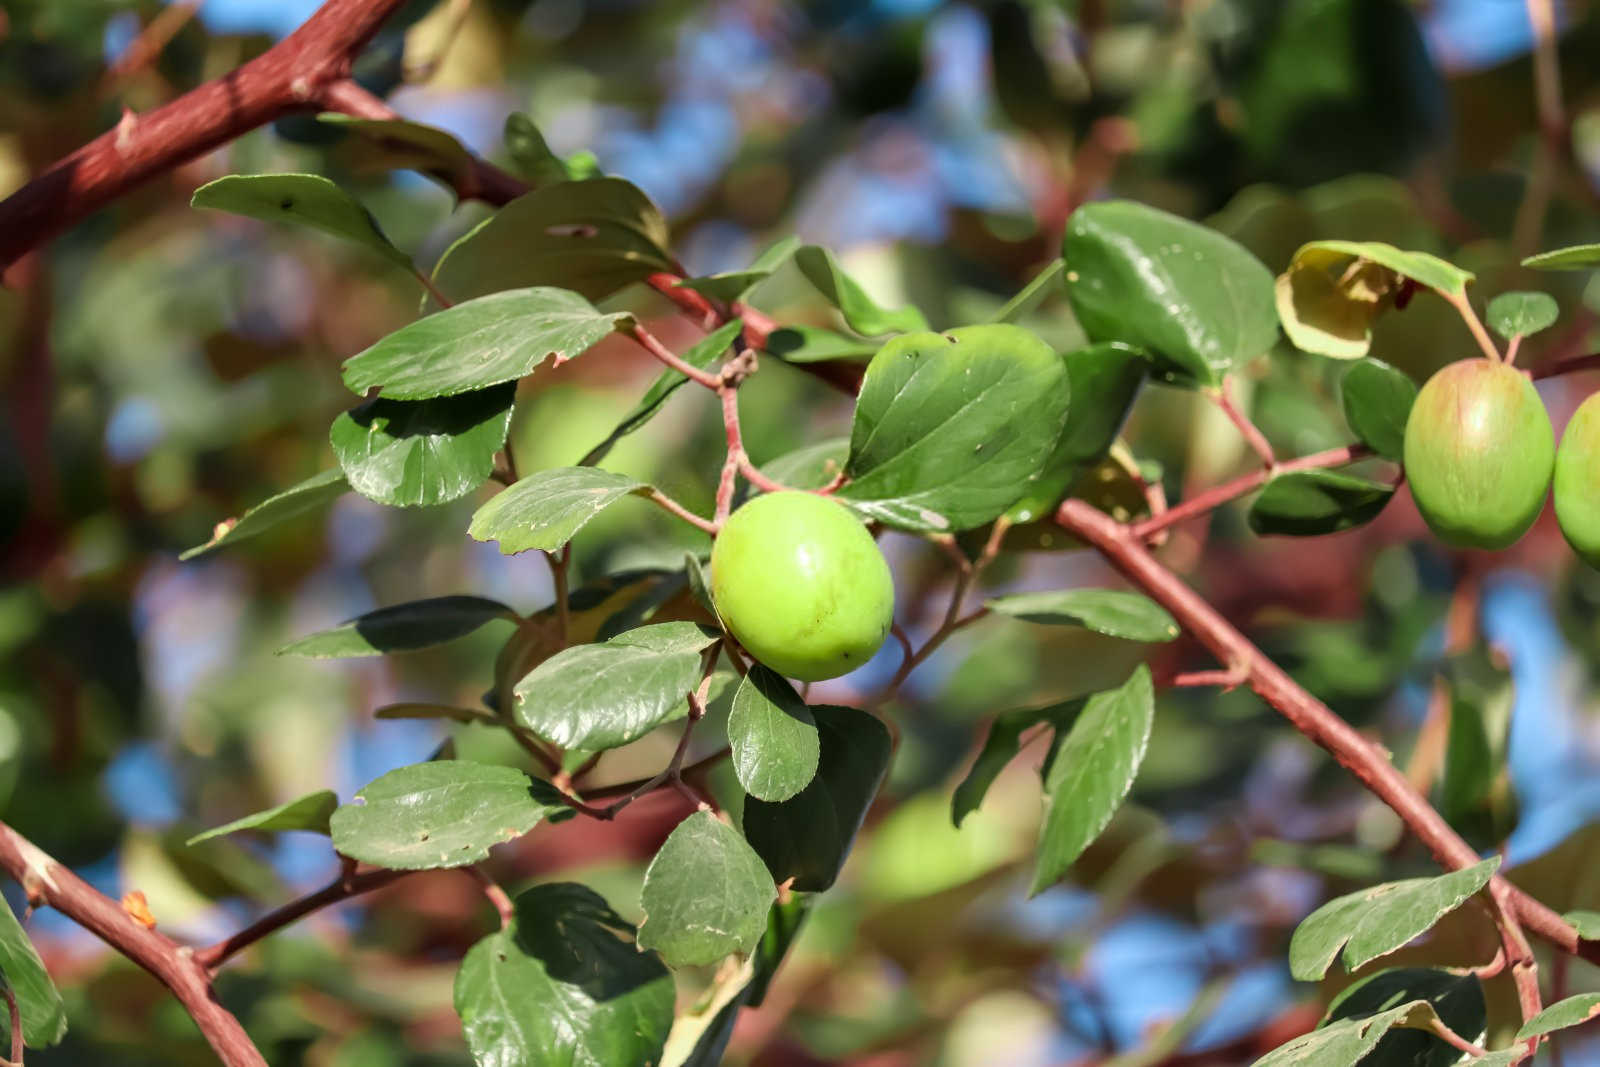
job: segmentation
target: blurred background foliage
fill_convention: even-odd
[[[1516,265],[1528,251],[1600,238],[1600,9],[1564,4],[1561,46],[1575,160],[1539,175],[1530,32],[1522,0],[809,0],[479,0],[467,6],[417,1],[387,28],[360,63],[360,78],[402,112],[504,162],[504,116],[525,111],[562,157],[636,182],[663,208],[689,274],[737,269],[785,233],[830,246],[884,303],[916,302],[939,327],[988,315],[1056,253],[1066,213],[1085,198],[1115,193],[1209,221],[1281,271],[1298,244],[1317,238],[1376,240],[1447,255],[1479,275],[1478,294],[1544,287],[1561,301],[1562,325],[1529,343],[1523,363],[1592,348],[1600,295],[1583,274],[1531,274]],[[488,210],[388,164],[358,138],[307,116],[280,122],[143,187],[56,242],[0,300],[5,416],[0,438],[0,793],[4,819],[111,895],[139,888],[168,933],[208,941],[337,871],[326,840],[301,834],[181,844],[194,831],[329,785],[344,798],[382,772],[439,751],[520,765],[523,753],[483,727],[372,719],[372,709],[401,699],[472,705],[486,686],[504,625],[413,656],[332,663],[273,656],[290,639],[387,603],[465,591],[535,610],[553,597],[545,564],[463,536],[474,502],[399,512],[350,495],[241,547],[178,563],[220,521],[330,465],[326,426],[347,403],[336,365],[416,313],[416,286],[360,248],[187,207],[191,189],[225,172],[320,171],[357,193],[397,244],[426,266]],[[912,679],[895,708],[904,744],[844,878],[823,900],[765,1003],[737,1028],[730,1063],[978,1064],[1243,1064],[1315,1021],[1334,990],[1296,986],[1282,961],[1289,931],[1317,902],[1357,886],[1430,870],[1391,815],[1249,693],[1168,692],[1132,802],[1061,887],[1025,900],[1044,751],[1029,747],[957,832],[948,799],[991,715],[1116,684],[1147,648],[999,619],[964,632]],[[1549,518],[1507,555],[1453,555],[1430,541],[1404,495],[1372,526],[1312,542],[1253,538],[1236,507],[1174,536],[1165,554],[1311,690],[1431,781],[1419,730],[1431,700],[1447,699],[1509,729],[1493,797],[1463,798],[1451,817],[1480,844],[1505,844],[1525,887],[1558,908],[1598,907],[1600,575],[1573,561]],[[457,960],[493,919],[469,879],[443,871],[415,877],[281,934],[226,971],[220,989],[274,1064],[360,1067],[467,1063],[448,992]],[[192,19],[147,0],[6,0],[0,7],[0,191],[107,128],[259,53],[314,10],[312,0],[206,0]],[[30,926],[69,998],[70,1036],[29,1064],[204,1064],[209,1056],[184,1014],[153,981],[56,916],[39,913]],[[573,463],[606,435],[658,371],[622,341],[522,384],[512,439],[522,471]],[[553,877],[587,882],[635,919],[642,866],[684,810],[669,791],[635,805],[617,823],[565,822],[497,851],[489,868],[511,888]],[[1174,498],[1250,467],[1234,431],[1192,393],[1148,388],[1125,437]],[[708,396],[688,389],[605,461],[707,511],[723,440]],[[1282,346],[1246,375],[1253,414],[1283,455],[1346,443],[1333,365]],[[772,360],[742,391],[748,445],[758,463],[848,431],[848,404],[815,379]],[[578,580],[679,560],[698,535],[637,501],[606,511],[575,542]],[[1474,348],[1445,304],[1421,299],[1379,321],[1373,354],[1420,378]],[[906,626],[926,636],[942,610],[943,557],[915,539],[886,535]],[[1111,580],[1097,558],[1028,550],[995,568],[995,588],[1021,591]],[[781,322],[835,323],[788,267],[753,296]],[[1459,921],[1410,952],[1433,963],[1485,961],[1484,924]],[[680,350],[698,334],[660,298],[635,286],[614,297]],[[606,759],[597,783],[654,772],[674,738],[653,735]],[[893,646],[860,673],[812,689],[813,700],[860,701],[898,665]],[[1054,289],[1024,323],[1063,349],[1083,339]],[[127,70],[118,57],[157,19],[174,31],[155,61]],[[1592,379],[1543,383],[1558,429]],[[1158,674],[1211,665],[1182,641],[1154,653]],[[1467,641],[1445,642],[1453,590],[1462,582]],[[1512,995],[1491,982],[1491,1024],[1506,1027]],[[1600,1062],[1600,1045],[1571,1038],[1567,1063]],[[1573,991],[1600,983],[1580,962]]]

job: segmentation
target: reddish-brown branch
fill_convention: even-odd
[[[341,876],[320,890],[292,901],[270,912],[235,934],[210,946],[193,951],[193,960],[205,971],[214,971],[239,952],[277,931],[320,909],[385,886],[413,872],[384,869],[376,869],[367,872]]]
[[[1371,448],[1360,443],[1327,450],[1277,464],[1275,468],[1257,470],[1194,496],[1132,527],[1134,534],[1143,540],[1172,525],[1214,510],[1223,504],[1254,491],[1276,475],[1295,471],[1342,466],[1373,455]]]
[[[1220,409],[1236,427],[1268,471],[1276,466],[1276,457],[1271,445],[1262,432],[1237,404],[1233,396],[1232,379],[1226,378],[1219,389],[1211,395]]]
[[[107,69],[102,85],[104,91],[110,92],[134,74],[153,63],[171,40],[193,18],[203,0],[178,0],[157,13],[130,44]]]
[[[1600,369],[1600,353],[1592,353],[1558,361],[1532,370],[1531,375],[1536,381],[1568,374]]]
[[[103,895],[4,823],[0,823],[0,866],[22,886],[32,904],[47,905],[78,924],[152,974],[172,992],[192,1018],[222,1063],[230,1067],[266,1067],[266,1062],[234,1016],[215,999],[207,969],[188,948],[135,920],[116,902]]]

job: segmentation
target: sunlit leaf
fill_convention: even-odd
[[[369,212],[355,198],[327,178],[311,174],[287,173],[225,176],[203,185],[192,194],[191,207],[224,211],[263,220],[297,223],[363,246],[410,272],[412,260],[389,241]]]
[[[778,893],[762,860],[738,832],[708,812],[699,810],[679,823],[654,857],[645,874],[640,903],[645,914],[637,935],[640,948],[656,950],[672,966],[710,965],[733,953],[749,953],[766,931],[768,911]]]
[[[534,549],[556,552],[598,513],[623,497],[649,488],[631,478],[592,467],[569,467],[540,471],[522,478],[486,502],[473,516],[468,533],[477,540],[498,542],[500,551],[507,555]]]
[[[291,520],[348,492],[350,486],[341,470],[329,470],[315,475],[249,509],[239,518],[218,524],[210,541],[183,552],[179,560],[187,560],[221,547],[256,536],[280,524]]]
[[[513,382],[477,392],[422,401],[398,401],[380,397],[368,401],[340,415],[330,428],[330,442],[351,487],[362,495],[383,504],[400,507],[436,505],[463,497],[485,482],[493,470],[494,454],[503,446],[509,428],[515,394]]]
[[[186,843],[191,846],[203,841],[244,830],[273,831],[308,831],[325,835],[329,834],[329,818],[338,805],[337,795],[332,790],[322,790],[308,794],[297,799],[241,818],[190,837]]]

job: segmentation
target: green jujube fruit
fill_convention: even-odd
[[[758,496],[732,513],[717,536],[711,558],[712,600],[725,627],[754,658],[783,675],[807,682],[835,677],[860,667],[882,646],[892,626],[894,594],[889,567],[869,532],[848,509],[823,495],[789,490]]]
[[[1537,519],[1550,483],[1554,461],[1554,436],[1547,413],[1530,380],[1511,366],[1484,358],[1472,358],[1450,364],[1435,374],[1419,392],[1408,419],[1404,439],[1405,473],[1419,511],[1436,537],[1453,546],[1498,550],[1514,544]]]
[[[1554,484],[1554,507],[1561,530],[1568,543],[1579,556],[1592,566],[1600,567],[1600,392],[1587,398],[1575,412],[1564,431],[1555,461]]]

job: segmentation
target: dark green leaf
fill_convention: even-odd
[[[418,320],[389,335],[343,363],[344,385],[360,395],[377,386],[387,399],[420,400],[481,390],[528,376],[549,358],[555,367],[578,356],[615,331],[632,325],[630,314],[602,314],[582,296],[561,288],[539,287],[494,293],[461,303]]]
[[[1521,265],[1531,268],[1549,270],[1600,269],[1600,242],[1566,247],[1537,254],[1523,260]]]
[[[1340,389],[1343,410],[1347,423],[1358,438],[1380,455],[1397,462],[1402,461],[1405,426],[1418,391],[1417,387],[1409,376],[1381,361],[1365,358],[1351,364],[1342,377]]]
[[[1302,981],[1320,981],[1342,948],[1345,968],[1352,971],[1370,961],[1402,947],[1484,887],[1500,864],[1498,855],[1473,866],[1441,876],[1387,883],[1339,897],[1317,909],[1297,927],[1290,943],[1289,960],[1292,975]]]
[[[925,330],[928,324],[919,310],[910,306],[894,310],[886,309],[872,300],[861,286],[841,268],[831,252],[821,246],[809,245],[796,249],[793,253],[794,260],[801,272],[834,307],[838,308],[851,329],[864,335],[875,336],[889,333]]]
[[[861,511],[892,526],[919,531],[952,532],[976,527],[997,518],[1027,490],[1029,481],[1053,449],[1067,421],[1070,386],[1065,362],[1033,334],[1011,325],[985,325],[937,333],[911,333],[885,344],[869,365],[855,411],[848,471],[852,480],[838,494]]]
[[[356,199],[333,182],[316,174],[291,174],[228,175],[197,188],[190,202],[196,208],[219,210],[263,220],[293,222],[360,244],[410,272],[412,261],[386,238],[369,212]]]
[[[1060,747],[1045,782],[1046,802],[1031,893],[1036,894],[1058,882],[1082,852],[1104,830],[1130,790],[1147,747],[1154,716],[1154,697],[1150,670],[1141,664],[1121,687],[1091,695]]]
[[[1486,1006],[1482,986],[1475,976],[1421,968],[1388,969],[1358,980],[1334,998],[1321,1025],[1326,1026],[1343,1020],[1373,1016],[1403,1004],[1424,1001],[1431,1005],[1437,1017],[1459,1035],[1475,1043],[1481,1043],[1486,1027]],[[1396,1027],[1385,1035],[1365,1062],[1375,1067],[1387,1064],[1411,1067],[1449,1067],[1460,1062],[1461,1052],[1433,1034],[1419,1030]]]
[[[753,664],[735,695],[727,726],[734,769],[740,783],[751,796],[776,803],[794,797],[813,781],[818,769],[820,745],[818,728],[810,708],[803,702],[787,680],[758,663]]]
[[[350,486],[341,470],[330,470],[315,475],[249,509],[239,518],[218,524],[210,541],[183,552],[179,560],[187,560],[217,548],[256,536],[275,526],[299,516],[347,492]]]
[[[550,150],[541,132],[528,116],[519,112],[512,112],[507,116],[504,126],[503,139],[513,164],[520,175],[536,188],[569,180],[572,176],[564,162]]]
[[[473,516],[468,533],[478,541],[497,541],[503,555],[537,549],[548,552],[558,550],[598,513],[627,495],[649,488],[628,477],[591,467],[571,467],[546,470],[523,477],[485,503]]]
[[[865,358],[873,355],[879,347],[876,342],[855,338],[821,327],[794,325],[775,330],[768,337],[764,351],[790,363],[799,364],[832,360]]]
[[[733,304],[743,300],[751,289],[771,275],[799,248],[801,243],[798,237],[790,236],[780,240],[768,248],[745,270],[721,273],[682,281],[679,285],[696,291],[710,298],[728,304]]]
[[[322,790],[308,794],[290,802],[249,815],[191,837],[186,842],[191,846],[203,841],[243,830],[274,831],[307,831],[326,835],[330,833],[329,818],[338,805],[337,795],[330,790]]]
[[[1174,640],[1181,630],[1167,611],[1144,595],[1129,591],[1083,588],[1078,589],[1010,595],[989,600],[985,604],[990,610],[1027,621],[1041,624],[1077,626],[1110,636],[1145,642],[1164,642]]]
[[[603,1067],[626,1064],[650,1067],[657,1064],[674,1015],[675,991],[671,974],[654,953],[643,952],[615,935],[633,931],[597,894],[580,884],[552,883],[528,889],[516,898],[516,920],[508,927],[479,941],[464,957],[455,982],[454,1004],[476,1063],[489,1067]]]
[[[1586,993],[1566,998],[1546,1008],[1525,1023],[1518,1031],[1515,1039],[1520,1042],[1532,1037],[1583,1024],[1600,1015],[1600,993]]]
[[[342,855],[382,867],[411,870],[464,866],[485,859],[491,846],[522,837],[542,819],[566,809],[549,786],[535,787],[528,777],[514,768],[454,760],[439,760],[402,767],[374,780],[356,793],[357,801],[339,806],[331,816],[330,829],[335,849]]]
[[[1252,504],[1248,514],[1248,524],[1259,535],[1312,536],[1336,532],[1364,524],[1377,517],[1395,493],[1392,487],[1335,471],[1313,469],[1282,474],[1271,479]]]
[[[422,649],[458,639],[497,618],[515,619],[515,612],[501,602],[479,597],[459,595],[420,600],[378,609],[336,627],[303,637],[277,650],[278,655],[296,655],[317,658],[343,658],[378,655]]]
[[[646,872],[640,901],[645,915],[638,931],[638,945],[643,949],[655,949],[672,966],[709,965],[735,952],[749,954],[766,931],[768,911],[776,897],[776,887],[761,860],[738,832],[706,811],[698,811],[679,823],[655,856]]]
[[[55,1045],[65,1036],[68,1022],[61,997],[30,940],[8,903],[0,900],[0,970],[0,974],[17,999],[23,1036],[27,1047],[42,1048]],[[9,1051],[10,1019],[0,1010],[0,1034],[6,1037]],[[50,878],[48,872],[40,870],[39,877]]]
[[[771,803],[752,795],[746,798],[742,818],[743,831],[777,883],[792,879],[793,890],[818,893],[829,888],[838,876],[889,763],[891,744],[887,729],[873,715],[854,708],[820,705],[810,708],[820,743],[817,774],[803,790],[786,801]]]
[[[844,469],[849,453],[849,440],[845,438],[833,438],[786,454],[768,462],[761,467],[762,472],[775,481],[791,488],[815,490],[831,484]]]
[[[516,385],[509,383],[482,391],[424,401],[370,400],[337,417],[330,431],[330,442],[349,484],[357,492],[380,503],[399,507],[436,505],[463,497],[485,482],[493,469],[494,455],[505,443],[513,407]]]
[[[1499,294],[1490,301],[1487,307],[1485,318],[1489,326],[1507,340],[1517,336],[1530,336],[1553,326],[1559,317],[1559,307],[1554,298],[1543,292],[1531,291],[1514,291]]]
[[[672,718],[675,710],[700,679],[702,651],[718,638],[691,622],[668,622],[632,629],[602,644],[587,644],[568,648],[550,657],[516,683],[514,711],[517,721],[542,738],[564,748],[595,752],[625,745]]]
[[[952,795],[951,816],[953,824],[959,828],[966,816],[979,808],[989,788],[1007,764],[1020,753],[1022,735],[1033,726],[1047,721],[1058,734],[1062,727],[1070,724],[1082,711],[1085,701],[1079,699],[1044,707],[1017,709],[996,717],[972,766]]]
[[[1178,380],[1215,387],[1231,369],[1266,352],[1277,339],[1278,326],[1271,273],[1242,246],[1205,226],[1135,202],[1114,200],[1086,204],[1072,214],[1063,243],[1068,296],[1080,324],[1093,342],[1121,341],[1149,352]]]
[[[334,112],[318,114],[318,121],[347,130],[354,136],[356,163],[364,168],[409,169],[429,176],[454,192],[475,169],[476,162],[470,151],[456,138],[445,130],[399,118],[365,118]]]
[[[571,289],[594,301],[653,273],[673,270],[667,224],[653,204],[634,185],[617,178],[599,178],[585,181],[563,182],[537,189],[512,201],[448,248],[435,269],[434,280],[439,289],[453,299],[464,300],[502,290],[547,285]]]

